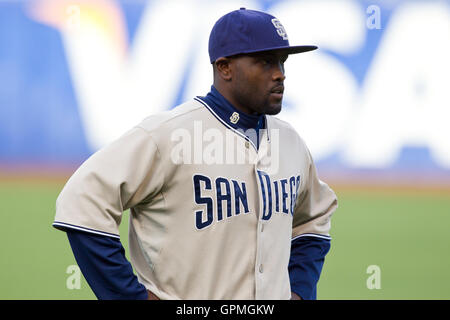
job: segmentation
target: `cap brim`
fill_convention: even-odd
[[[294,54],[307,52],[312,51],[318,49],[318,47],[313,45],[303,45],[301,46],[291,46],[273,47],[261,49],[250,50],[234,52],[226,55],[225,57],[232,57],[238,55],[255,53],[260,52],[281,51],[282,51],[288,54]],[[218,58],[211,62],[212,63],[214,63]]]
[[[305,45],[301,46],[292,46],[287,49],[286,49],[289,54],[293,54],[307,52],[312,51],[318,49],[318,47],[317,46],[309,45]]]
[[[312,51],[318,49],[318,47],[313,45],[303,45],[301,46],[278,47],[266,48],[262,49],[246,51],[241,53],[254,53],[258,52],[277,51],[283,51],[287,53],[288,54],[294,54]]]

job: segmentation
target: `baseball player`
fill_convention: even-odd
[[[284,63],[288,55],[314,50],[316,46],[290,46],[286,31],[278,19],[266,13],[241,8],[225,15],[216,22],[210,34],[209,51],[214,77],[211,90],[206,96],[194,98],[168,111],[150,116],[117,140],[98,151],[82,164],[68,181],[57,199],[54,227],[66,231],[78,265],[96,296],[103,299],[316,299],[316,287],[330,243],[330,217],[337,207],[337,200],[333,191],[318,178],[312,158],[305,143],[289,124],[274,117],[281,109],[284,90]],[[123,214],[129,208],[129,246],[130,262],[126,259],[118,230]]]

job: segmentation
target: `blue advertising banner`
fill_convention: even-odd
[[[207,93],[212,83],[212,69],[208,59],[208,37],[214,22],[227,12],[243,7],[266,11],[278,17],[286,29],[291,44],[311,44],[320,46],[318,51],[290,57],[286,63],[286,86],[283,110],[278,116],[292,124],[308,144],[321,172],[345,180],[383,176],[406,180],[411,176],[450,182],[450,59],[450,1],[378,1],[352,0],[344,1],[322,0],[189,1],[37,0],[33,1],[0,1],[0,167],[9,169],[26,165],[40,167],[77,166],[94,152],[120,135],[149,115],[172,108],[186,100]]]

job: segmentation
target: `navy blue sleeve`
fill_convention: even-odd
[[[103,300],[122,300],[147,299],[148,295],[145,287],[139,283],[137,278],[134,274],[130,263],[125,256],[125,251],[119,239],[115,238],[78,231],[70,229],[65,229],[73,252],[78,265],[89,285],[98,299]]]
[[[292,241],[291,246],[291,253],[288,267],[291,287],[291,291],[295,293],[305,300],[315,300],[317,296],[317,283],[320,277],[325,257],[330,248],[330,239],[311,236],[302,236]]]

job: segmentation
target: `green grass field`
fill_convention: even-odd
[[[450,299],[450,193],[445,191],[436,192],[365,188],[335,188],[339,198],[339,208],[333,217],[332,238],[332,248],[326,259],[318,290],[318,299]],[[65,234],[52,228],[56,198],[63,185],[60,181],[2,179],[0,183],[0,195],[2,224],[0,270],[0,299],[96,299],[83,278],[80,289],[68,289],[66,283],[70,274],[66,273],[68,266],[76,264]],[[371,264],[380,267],[380,289],[368,289],[366,282],[370,275],[366,271]],[[123,244],[127,249],[127,213],[120,228]]]

